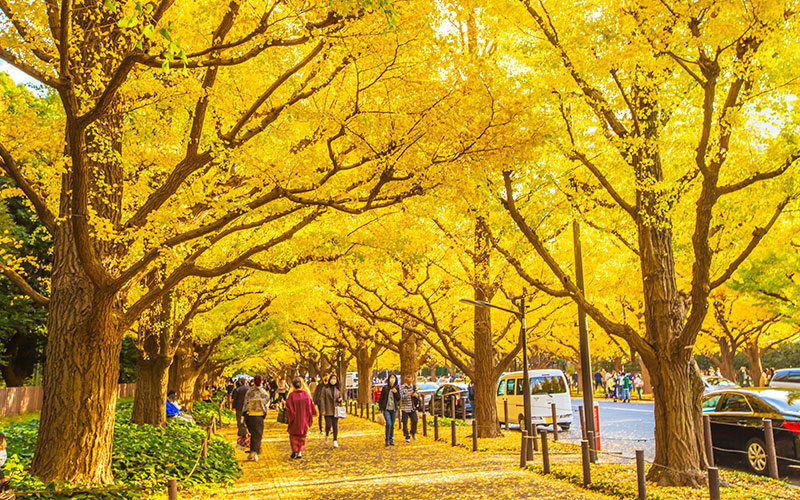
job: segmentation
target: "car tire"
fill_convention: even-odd
[[[559,424],[559,428],[564,431],[569,431],[571,424]]]
[[[759,438],[751,438],[745,447],[747,464],[751,471],[757,474],[765,474],[767,470],[767,459],[766,446],[763,440]]]

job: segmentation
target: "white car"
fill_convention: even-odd
[[[529,370],[531,393],[531,422],[535,425],[548,425],[553,423],[551,404],[556,403],[556,422],[561,429],[568,430],[572,424],[573,416],[568,382],[563,372],[557,369],[547,369],[543,370]],[[498,382],[496,402],[498,415],[502,421],[504,417],[505,400],[508,402],[509,422],[524,423],[523,386],[523,371],[502,374]]]
[[[786,368],[777,370],[768,385],[771,387],[795,389],[800,389],[800,368]]]

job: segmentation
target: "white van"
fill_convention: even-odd
[[[531,404],[532,424],[537,425],[547,425],[552,424],[552,413],[551,404],[555,402],[557,423],[561,429],[568,430],[572,424],[573,418],[571,399],[566,377],[562,371],[557,369],[547,369],[543,370],[529,370],[531,393]],[[504,417],[504,401],[508,401],[509,421],[517,423],[521,425],[524,421],[523,390],[523,371],[506,373],[501,376],[498,383],[496,400],[498,416],[502,423]]]

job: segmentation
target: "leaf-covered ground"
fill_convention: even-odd
[[[510,453],[473,453],[460,447],[452,447],[443,441],[436,442],[420,435],[418,440],[406,443],[400,430],[395,433],[396,447],[384,447],[383,426],[351,416],[341,422],[340,449],[334,449],[325,444],[322,436],[315,432],[309,435],[303,459],[292,461],[285,425],[274,422],[274,415],[269,415],[261,458],[258,462],[243,462],[243,477],[232,486],[211,494],[207,491],[193,497],[182,493],[181,498],[255,499],[268,498],[293,499],[443,499],[519,499],[524,498],[553,500],[570,499],[599,499],[610,498],[569,484],[520,470],[517,455]],[[235,428],[229,427],[224,430],[229,439],[234,440]],[[440,439],[449,438],[449,429],[443,429]],[[237,458],[245,460],[245,453],[237,451]]]

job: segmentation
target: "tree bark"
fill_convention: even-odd
[[[726,338],[718,338],[718,343],[720,350],[719,361],[720,361],[719,365],[720,371],[722,376],[730,380],[735,380],[736,374],[734,364],[735,350],[731,349],[731,346]]]
[[[166,355],[157,354],[152,356],[146,356],[140,349],[137,354],[136,373],[136,387],[131,422],[138,425],[147,424],[155,426],[163,426],[166,422],[165,405],[167,394],[167,387],[169,368],[172,363],[172,358]]]
[[[376,358],[370,355],[369,349],[365,348],[361,348],[355,353],[357,367],[358,379],[358,401],[359,405],[368,405],[371,403],[372,369]]]
[[[755,342],[750,344],[745,347],[745,352],[750,362],[750,373],[753,380],[753,385],[756,387],[761,387],[761,376],[763,372],[763,367],[761,359],[761,350],[757,342],[759,337],[757,337]]]
[[[116,297],[106,295],[97,289],[82,269],[73,242],[70,224],[62,223],[57,227],[54,242],[54,264],[52,276],[52,293],[48,318],[47,358],[44,366],[43,383],[43,401],[38,436],[30,473],[47,482],[58,479],[84,484],[111,483],[111,448],[122,335],[115,320],[121,315]]]
[[[400,364],[401,380],[405,380],[406,376],[412,376],[415,380],[419,369],[418,344],[418,339],[414,332],[404,328],[399,343],[398,341]]]

